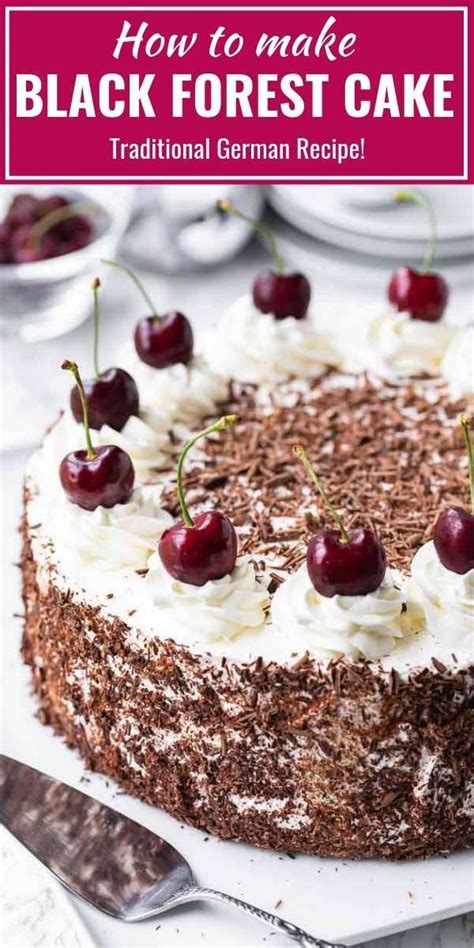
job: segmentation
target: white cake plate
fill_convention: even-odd
[[[273,208],[286,220],[300,230],[314,238],[353,252],[385,257],[423,259],[429,229],[426,215],[414,204],[396,205],[392,198],[397,187],[389,188],[385,200],[379,204],[353,203],[354,188],[346,186],[280,185],[269,189],[268,196]],[[474,210],[472,189],[463,186],[454,189],[437,186],[423,189],[430,195],[438,222],[437,259],[455,259],[474,253]],[[358,190],[370,192],[372,188],[359,186]]]

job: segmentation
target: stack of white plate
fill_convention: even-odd
[[[429,233],[429,223],[426,215],[417,204],[394,202],[394,194],[399,186],[345,185],[301,185],[277,185],[269,189],[269,201],[280,216],[304,233],[337,247],[352,251],[408,261],[422,259]],[[438,259],[461,258],[474,252],[474,190],[472,186],[456,185],[435,185],[419,189],[431,200],[438,224],[438,235],[436,255]]]

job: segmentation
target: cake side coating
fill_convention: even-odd
[[[447,668],[435,658],[429,668],[415,670],[405,679],[372,663],[339,661],[325,668],[305,656],[290,667],[258,659],[248,665],[193,652],[186,647],[158,637],[136,640],[129,626],[64,589],[32,554],[31,529],[25,516],[23,523],[23,592],[26,616],[22,654],[32,668],[34,687],[40,700],[40,716],[77,749],[90,767],[114,778],[129,792],[210,833],[226,839],[240,839],[259,847],[353,858],[380,856],[392,859],[427,856],[473,845],[472,753],[474,669]]]

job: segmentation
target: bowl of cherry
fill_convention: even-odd
[[[24,341],[33,342],[58,336],[74,328],[87,317],[89,309],[89,294],[80,291],[89,286],[99,258],[103,255],[113,254],[129,220],[131,198],[124,192],[118,201],[117,188],[89,188],[67,189],[42,186],[35,188],[2,188],[0,195],[0,296],[1,300],[0,327],[4,334],[18,334]]]

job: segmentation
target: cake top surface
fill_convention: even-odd
[[[296,442],[306,445],[349,528],[360,524],[373,527],[385,543],[389,566],[395,570],[395,590],[402,588],[414,555],[429,537],[440,505],[459,502],[467,491],[467,465],[457,418],[463,404],[451,397],[443,383],[428,379],[390,385],[362,375],[354,376],[329,371],[322,380],[293,380],[264,387],[233,384],[226,410],[237,411],[240,424],[204,441],[190,458],[185,481],[187,501],[193,516],[203,509],[220,509],[232,518],[239,536],[240,564],[231,582],[220,580],[200,589],[177,585],[159,569],[156,539],[178,514],[173,455],[181,441],[172,434],[156,470],[149,462],[140,477],[143,484],[132,503],[90,513],[66,502],[56,489],[49,498],[52,459],[59,460],[70,445],[71,420],[66,412],[30,465],[28,483],[31,488],[30,523],[34,525],[34,542],[51,576],[62,588],[126,623],[135,642],[153,637],[170,638],[194,650],[243,662],[257,659],[293,664],[305,651],[326,662],[336,654],[333,643],[316,649],[304,626],[313,616],[298,616],[299,605],[309,593],[303,581],[305,552],[310,535],[328,520],[292,452]],[[431,664],[433,655],[443,662],[468,663],[472,658],[465,635],[442,639],[433,628],[421,635],[417,625],[397,632],[383,595],[382,601],[368,597],[358,621],[358,646],[364,655],[402,673]],[[354,622],[346,623],[345,602],[336,616],[340,648]],[[273,605],[290,579],[288,601],[272,613]],[[376,649],[392,635],[386,657]],[[360,631],[366,624],[370,629],[361,645]],[[323,622],[333,622],[333,613],[323,613]]]
[[[457,419],[465,404],[448,396],[444,385],[430,381],[382,386],[367,376],[343,376],[330,372],[323,381],[285,383],[262,393],[250,386],[235,392],[228,409],[238,413],[239,425],[204,443],[199,459],[185,477],[189,506],[195,512],[209,505],[225,511],[239,528],[241,551],[290,572],[304,560],[308,542],[315,529],[328,524],[328,515],[300,465],[294,460],[293,447],[300,442],[315,461],[329,495],[336,499],[346,527],[371,526],[384,542],[390,565],[408,574],[415,551],[432,536],[433,523],[442,506],[468,498],[467,460]],[[164,489],[163,502],[173,515],[178,515],[174,475]]]
[[[308,283],[305,312],[258,309],[251,293],[236,300],[214,327],[195,338],[186,316],[170,314],[186,326],[187,351],[168,353],[164,326],[152,316],[140,320],[118,361],[135,387],[137,404],[120,427],[102,415],[93,432],[95,450],[107,457],[124,451],[127,473],[133,463],[136,482],[109,503],[104,493],[86,499],[76,490],[75,465],[85,466],[83,413],[66,410],[30,464],[28,483],[31,494],[29,512],[40,564],[57,583],[126,623],[134,639],[173,639],[193,650],[244,660],[290,661],[307,652],[316,660],[383,661],[404,666],[429,663],[434,655],[471,657],[474,610],[474,567],[461,574],[443,566],[430,539],[435,519],[447,505],[468,504],[468,462],[457,418],[474,394],[474,382],[465,355],[474,345],[474,327],[460,332],[449,320],[412,318],[411,313],[388,308],[377,313],[320,306],[321,313],[307,306],[310,298]],[[314,542],[326,544],[331,518],[327,508],[340,512],[337,555],[342,561],[340,580],[321,583],[306,555]],[[215,524],[225,522],[233,543],[230,558],[219,539],[214,547],[193,529],[207,512]],[[352,556],[362,527],[378,562]],[[186,455],[183,486],[176,479],[176,458],[191,435],[193,447]],[[313,485],[312,461],[333,504],[322,505]],[[223,430],[220,422],[207,429],[223,412],[237,415],[237,427]],[[298,444],[309,460],[305,471],[293,454]],[[192,564],[194,547],[199,549],[197,573]],[[65,464],[67,484],[58,477]],[[346,582],[352,568],[357,581]]]

